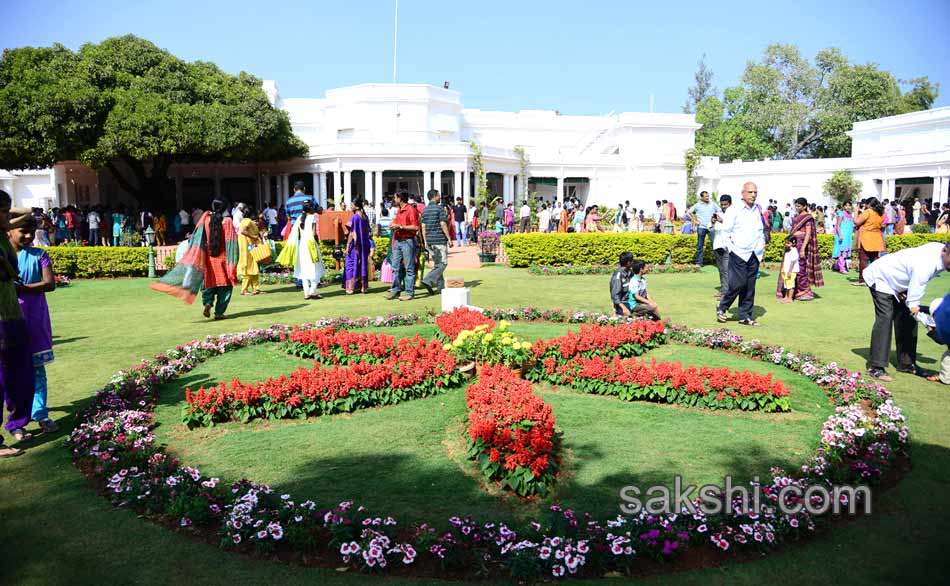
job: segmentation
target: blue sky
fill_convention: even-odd
[[[700,56],[705,53],[719,90],[737,82],[747,60],[757,58],[769,42],[796,43],[809,58],[826,46],[839,46],[854,62],[876,62],[902,79],[926,75],[942,86],[937,106],[950,105],[950,0],[753,2],[701,1],[475,1],[400,0],[398,81],[441,85],[445,79],[461,92],[465,107],[507,110],[538,108],[558,109],[565,114],[599,114],[611,111],[646,111],[653,93],[656,111],[680,111]],[[2,47],[45,46],[58,41],[72,48],[115,35],[135,33],[187,60],[211,60],[229,72],[247,71],[263,78],[275,79],[284,97],[322,97],[326,89],[358,83],[391,81],[394,0],[309,1],[305,0],[156,1],[126,0],[0,0],[0,19],[3,23]]]

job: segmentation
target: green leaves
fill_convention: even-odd
[[[725,90],[721,101],[713,90],[705,89],[695,104],[696,120],[704,126],[696,133],[696,149],[703,155],[719,156],[724,162],[739,159],[821,157],[845,157],[850,155],[850,138],[845,134],[855,122],[931,108],[937,96],[938,87],[923,77],[902,82],[873,63],[853,64],[836,48],[823,49],[815,57],[813,66],[794,45],[772,44],[765,49],[761,58],[746,65],[740,85]],[[701,62],[701,72],[697,74],[697,84],[701,73],[709,80],[712,76]],[[907,93],[902,93],[901,84],[912,87]],[[690,92],[691,98],[696,91],[694,87]]]
[[[143,39],[129,35],[83,46],[75,53],[60,45],[47,48],[19,48],[5,51],[0,62],[0,168],[44,167],[61,160],[76,159],[96,169],[118,160],[139,162],[128,166],[136,177],[138,190],[149,190],[159,184],[143,163],[149,162],[158,180],[164,177],[170,162],[279,160],[306,155],[306,145],[292,133],[288,114],[271,106],[257,78],[243,72],[237,76],[224,73],[210,62],[185,62]]]

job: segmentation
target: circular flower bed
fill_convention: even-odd
[[[838,407],[822,428],[819,446],[800,469],[790,473],[776,468],[760,488],[765,500],[753,507],[736,506],[722,513],[639,514],[602,520],[553,505],[544,517],[517,527],[488,520],[452,517],[445,528],[424,523],[405,528],[390,516],[376,515],[350,502],[328,505],[274,493],[269,487],[245,479],[228,487],[169,456],[164,446],[157,445],[150,426],[158,388],[212,357],[253,344],[279,341],[292,332],[284,325],[218,336],[177,347],[115,375],[80,418],[66,443],[78,467],[102,487],[113,501],[238,550],[305,554],[333,568],[343,564],[374,572],[401,567],[426,575],[509,575],[519,579],[628,572],[641,559],[676,559],[692,548],[768,551],[780,543],[814,532],[822,518],[810,515],[804,508],[795,514],[781,513],[777,505],[784,488],[795,485],[803,494],[809,487],[846,483],[874,484],[896,465],[909,438],[904,418],[884,387],[836,365],[743,338],[725,330],[692,330],[673,326],[668,333],[673,340],[737,353],[783,366],[816,382]],[[493,367],[469,390],[469,400],[478,397],[470,416],[487,461],[494,464],[491,449],[511,448],[514,453],[525,454],[525,440],[536,445],[523,467],[555,472],[553,421],[545,404],[532,400],[526,383],[501,367]],[[485,311],[492,320],[543,320],[559,322],[607,324],[625,320],[601,314],[523,308]],[[513,397],[534,415],[524,437],[508,438],[495,432],[519,420],[520,412],[505,420],[483,405],[493,400],[511,402]],[[423,322],[414,314],[374,318],[321,320],[300,330],[405,325]],[[557,362],[549,344],[538,344],[533,350]],[[617,346],[648,343],[653,337],[617,340]],[[554,370],[550,375],[578,377],[578,373]],[[573,348],[586,348],[581,340],[572,340]]]

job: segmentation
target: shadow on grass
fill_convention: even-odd
[[[53,340],[54,346],[60,346],[68,344],[74,342],[87,339],[87,336],[80,336],[65,338],[59,338],[54,335]]]

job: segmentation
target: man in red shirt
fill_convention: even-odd
[[[416,236],[420,228],[418,210],[413,206],[408,204],[409,198],[408,193],[400,192],[395,195],[395,200],[398,210],[390,225],[390,229],[393,233],[392,244],[391,263],[395,274],[392,287],[385,297],[388,301],[397,297],[402,301],[413,300],[416,268]]]

